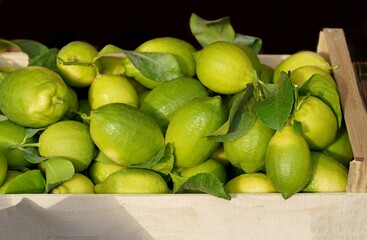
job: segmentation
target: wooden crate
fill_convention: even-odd
[[[354,159],[350,165],[347,191],[343,193],[297,193],[285,201],[279,193],[263,194],[233,194],[230,201],[205,194],[123,195],[118,194],[68,195],[34,194],[4,195],[0,196],[0,225],[1,239],[144,239],[175,240],[186,239],[307,239],[367,239],[367,221],[366,144],[367,131],[366,126],[367,116],[360,94],[344,34],[343,29],[324,28],[320,33],[317,51],[330,61],[333,66],[338,66],[334,73],[340,96],[342,108],[354,155]],[[289,55],[260,55],[261,62],[274,66]]]

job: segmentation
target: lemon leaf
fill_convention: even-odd
[[[74,167],[71,161],[67,159],[61,158],[51,158],[41,163],[43,169],[46,177],[45,193],[49,193],[51,190],[62,182],[68,180],[74,175],[75,171]]]
[[[165,175],[169,174],[172,170],[174,165],[174,161],[173,148],[171,143],[167,143],[153,158],[146,162],[144,162],[140,164],[136,164],[129,166],[131,167],[140,168],[144,168],[152,170],[162,174]]]
[[[49,48],[43,44],[37,41],[25,39],[21,39],[19,40],[14,40],[13,43],[20,48],[22,52],[26,53],[29,57],[31,59],[39,56],[44,54],[48,52]]]
[[[180,176],[176,174],[170,173],[171,178],[173,183],[173,193],[176,193],[187,180],[188,178]]]
[[[201,46],[204,47],[209,44],[216,41],[224,41],[233,43],[235,39],[235,32],[233,28],[230,23],[230,18],[226,17],[211,21],[206,20],[200,17],[194,13],[192,13],[190,19],[189,26],[190,24],[190,29],[192,33]]]
[[[47,158],[40,156],[36,148],[32,147],[28,147],[24,148],[21,148],[21,149],[26,160],[31,163],[36,164],[41,162],[47,160]]]
[[[315,96],[321,99],[332,109],[334,113],[337,118],[339,129],[342,123],[342,114],[339,95],[337,90],[332,84],[332,83],[324,79],[324,77],[320,74],[314,74],[313,76],[302,85],[299,91],[299,94],[302,95],[306,94],[307,92],[311,92],[311,95]]]
[[[126,56],[139,71],[146,77],[152,80],[160,82],[163,81],[169,81],[182,76],[181,70],[178,62],[176,58],[173,54],[168,53],[146,52],[139,52],[123,50],[123,52]]]
[[[0,38],[0,52],[6,49],[7,47],[12,46],[17,46],[16,44],[9,40],[4,39]]]
[[[0,188],[0,194],[13,194],[36,193],[44,193],[45,187],[45,179],[42,173],[39,169],[35,169],[33,170],[29,170],[16,176],[11,179],[5,179],[5,181],[1,187]]]
[[[256,112],[254,109],[254,98],[253,93],[254,89],[253,84],[247,84],[246,90],[238,97],[236,99],[231,107],[228,119],[220,128],[215,131],[208,137],[213,140],[222,142],[227,141],[232,141],[246,134],[251,128],[255,122],[257,118]]]
[[[56,72],[58,72],[58,69],[56,65],[57,53],[58,55],[59,50],[55,48],[53,48],[48,50],[42,54],[37,55],[32,58],[29,59],[29,63],[28,66],[42,66],[50,69]]]
[[[287,73],[281,71],[280,77],[280,81],[276,90],[269,96],[262,101],[256,104],[255,108],[258,116],[264,125],[276,130],[281,130],[289,118],[293,107],[294,101],[294,95],[293,86],[291,81]]]
[[[262,40],[261,38],[242,34],[236,33],[234,43],[241,45],[245,45],[251,48],[255,51],[256,54],[259,54],[261,50],[262,46]]]
[[[192,176],[185,181],[179,188],[176,192],[177,193],[197,193],[202,192],[200,193],[205,193],[221,198],[228,200],[232,199],[231,198],[230,194],[229,194],[224,185],[214,174],[210,173],[199,173],[193,176]]]

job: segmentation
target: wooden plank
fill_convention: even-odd
[[[333,71],[338,88],[344,118],[351,143],[354,156],[354,160],[350,164],[347,188],[347,192],[367,192],[367,175],[365,159],[367,158],[367,147],[366,143],[367,137],[367,130],[366,125],[367,119],[367,115],[362,96],[361,97],[356,76],[349,52],[343,29],[324,28],[320,35],[318,50],[324,57],[328,58],[332,66],[337,67]]]
[[[0,220],[4,220],[0,226],[3,239],[147,239],[171,240],[192,239],[212,240],[221,239],[359,239],[367,239],[367,230],[365,221],[367,217],[367,194],[338,193],[322,194],[316,194],[298,193],[285,201],[279,194],[234,194],[231,201],[220,199],[206,194],[150,195],[39,195],[5,195],[0,198]]]

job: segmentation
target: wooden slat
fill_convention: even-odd
[[[367,115],[361,95],[359,90],[356,76],[349,52],[348,47],[343,29],[335,28],[325,28],[320,34],[319,43],[317,51],[326,58],[328,58],[332,66],[336,67],[333,72],[337,84],[340,97],[341,105],[343,111],[343,115],[352,147],[354,158],[350,166],[347,191],[352,192],[366,192],[367,188],[367,176],[365,162],[355,162],[358,161],[365,161],[367,157],[367,126]]]

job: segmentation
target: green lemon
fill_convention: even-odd
[[[308,145],[304,137],[297,133],[292,125],[285,125],[282,130],[275,133],[269,142],[265,157],[266,174],[268,175],[274,187],[281,193],[283,198],[287,199],[296,193],[301,191],[307,184],[310,178],[312,169],[311,153]]]
[[[343,164],[336,160],[322,153],[313,151],[311,152],[312,162],[312,174],[309,182],[301,192],[345,192],[346,190],[348,179],[348,170]]]
[[[180,176],[188,178],[195,175],[199,173],[211,173],[218,178],[221,182],[225,184],[227,181],[227,175],[225,167],[219,162],[213,159],[210,158],[197,165],[191,167],[185,168],[183,168],[180,172]]]
[[[4,155],[7,160],[7,164],[9,169],[16,169],[27,168],[33,165],[25,159],[23,151],[15,147],[22,144],[25,139],[26,135],[26,128],[9,120],[0,121],[0,146],[3,150]],[[33,137],[26,139],[26,143],[35,143],[37,140]]]
[[[123,103],[109,103],[91,111],[90,120],[90,132],[93,140],[99,149],[109,158],[118,164],[125,166],[142,163],[148,161],[156,155],[164,146],[164,136],[158,124],[148,115],[139,109]]]
[[[307,66],[302,66],[297,68],[292,71],[291,72],[290,78],[293,84],[298,86],[299,87],[300,87],[315,74],[318,74],[322,76],[324,80],[329,82],[330,84],[336,88],[337,88],[335,81],[331,74],[323,69],[317,66],[309,65],[305,65]]]
[[[348,168],[350,163],[353,159],[353,153],[351,144],[347,130],[345,125],[343,124],[339,130],[335,139],[333,143],[332,143],[324,149],[321,151],[326,155],[332,157],[332,158],[337,160],[343,164],[344,166]]]
[[[244,51],[236,45],[228,42],[220,41],[209,44],[199,51],[195,52],[196,70],[197,76],[204,86],[217,93],[222,94],[233,94],[245,89],[247,84],[254,81],[254,69],[251,61]]]
[[[335,140],[338,130],[338,126],[336,117],[334,113],[327,104],[320,99],[313,96],[306,97],[300,97],[301,101],[294,114],[294,119],[302,123],[303,135],[309,145],[311,150],[320,150],[325,148],[331,144]]]
[[[259,173],[247,173],[241,174],[233,178],[226,183],[225,187],[229,193],[273,193],[277,192],[269,178],[265,173]]]
[[[115,172],[124,168],[124,167],[115,163],[108,163],[97,161],[92,161],[88,168],[87,175],[92,181],[94,184],[98,184],[102,182],[110,175],[114,172]]]
[[[154,38],[146,41],[140,45],[134,50],[137,52],[147,52],[168,53],[173,54],[177,61],[179,65],[181,72],[183,76],[192,77],[196,74],[195,66],[196,66],[195,60],[193,55],[196,51],[193,45],[181,39],[170,37],[160,37],[158,38]],[[126,76],[134,78],[144,86],[150,89],[152,89],[161,84],[162,82],[155,81],[148,78],[143,75],[132,63],[128,58],[124,58],[122,63],[125,69]]]
[[[216,142],[206,137],[223,125],[226,120],[227,116],[222,100],[221,96],[215,96],[213,97],[199,97],[192,100],[184,105],[176,111],[168,125],[165,137],[166,143],[172,143],[174,151],[175,161],[176,167],[191,167],[199,164],[205,161],[218,146],[220,142]]]
[[[67,44],[61,48],[57,56],[57,67],[60,74],[65,81],[69,86],[76,87],[86,87],[90,85],[95,77],[97,72],[96,68],[93,64],[94,58],[97,56],[98,52],[94,46],[86,42],[82,41],[74,41]]]
[[[168,82],[164,82],[164,83],[151,90],[145,97],[143,101],[141,102],[140,109],[150,115],[159,124],[162,129],[166,129],[168,124],[172,117],[175,111],[186,103],[195,98],[198,97],[208,96],[209,94],[208,90],[196,79],[188,77],[181,77]]]
[[[7,160],[4,154],[4,149],[0,148],[0,186],[2,185],[5,180],[7,173],[8,169],[8,165]]]
[[[51,125],[40,134],[38,146],[39,154],[44,157],[63,157],[69,159],[72,163],[75,169],[75,172],[79,172],[85,170],[94,158],[97,150],[95,145],[91,137],[89,127],[88,125],[78,121],[72,120],[67,120],[63,121],[60,121]]]
[[[71,119],[75,117],[78,111],[79,107],[79,100],[78,95],[75,89],[71,87],[68,86],[69,97],[68,97],[70,104],[70,106],[68,112],[65,114],[64,119]]]
[[[123,59],[119,57],[108,56],[104,56],[98,59],[100,69],[100,73],[105,74],[123,75],[125,71],[122,62]]]
[[[224,152],[224,147],[222,142],[220,142],[217,148],[211,153],[210,158],[215,160],[221,163],[224,167],[228,166],[229,162],[228,156],[227,155],[225,151]]]
[[[38,128],[47,126],[59,120],[69,111],[71,104],[70,94],[67,86],[61,77],[56,73],[44,67],[32,66],[29,67],[21,68],[11,73],[3,80],[0,86],[0,110],[11,120],[26,127]]]
[[[119,75],[109,74],[100,74],[94,79],[89,88],[88,93],[88,98],[91,108],[94,109],[106,104],[111,103],[119,102],[127,104],[138,108],[139,102],[138,95],[135,89],[127,78]]]
[[[224,149],[228,158],[232,165],[243,170],[247,173],[254,173],[265,169],[265,160],[264,156],[267,149],[268,143],[276,131],[266,126],[258,118],[250,130],[250,131],[243,136],[235,140],[231,141],[226,141],[223,143]]]
[[[78,173],[74,173],[73,177],[68,180],[65,181],[60,184],[52,189],[51,192],[53,194],[94,194],[94,185],[92,181],[86,176],[84,174]]]
[[[299,67],[308,65],[309,66],[316,66],[322,69],[327,72],[330,72],[332,68],[329,62],[324,59],[321,55],[316,52],[312,51],[305,50],[303,51],[299,51],[293,54],[292,54],[283,60],[275,67],[273,77],[273,82],[274,84],[278,84],[280,75],[281,72],[285,72],[287,73],[294,70]]]
[[[127,168],[115,172],[110,175],[101,183],[95,186],[95,192],[98,194],[159,194],[172,193],[168,186],[164,179],[158,173],[145,169],[131,169]]]

